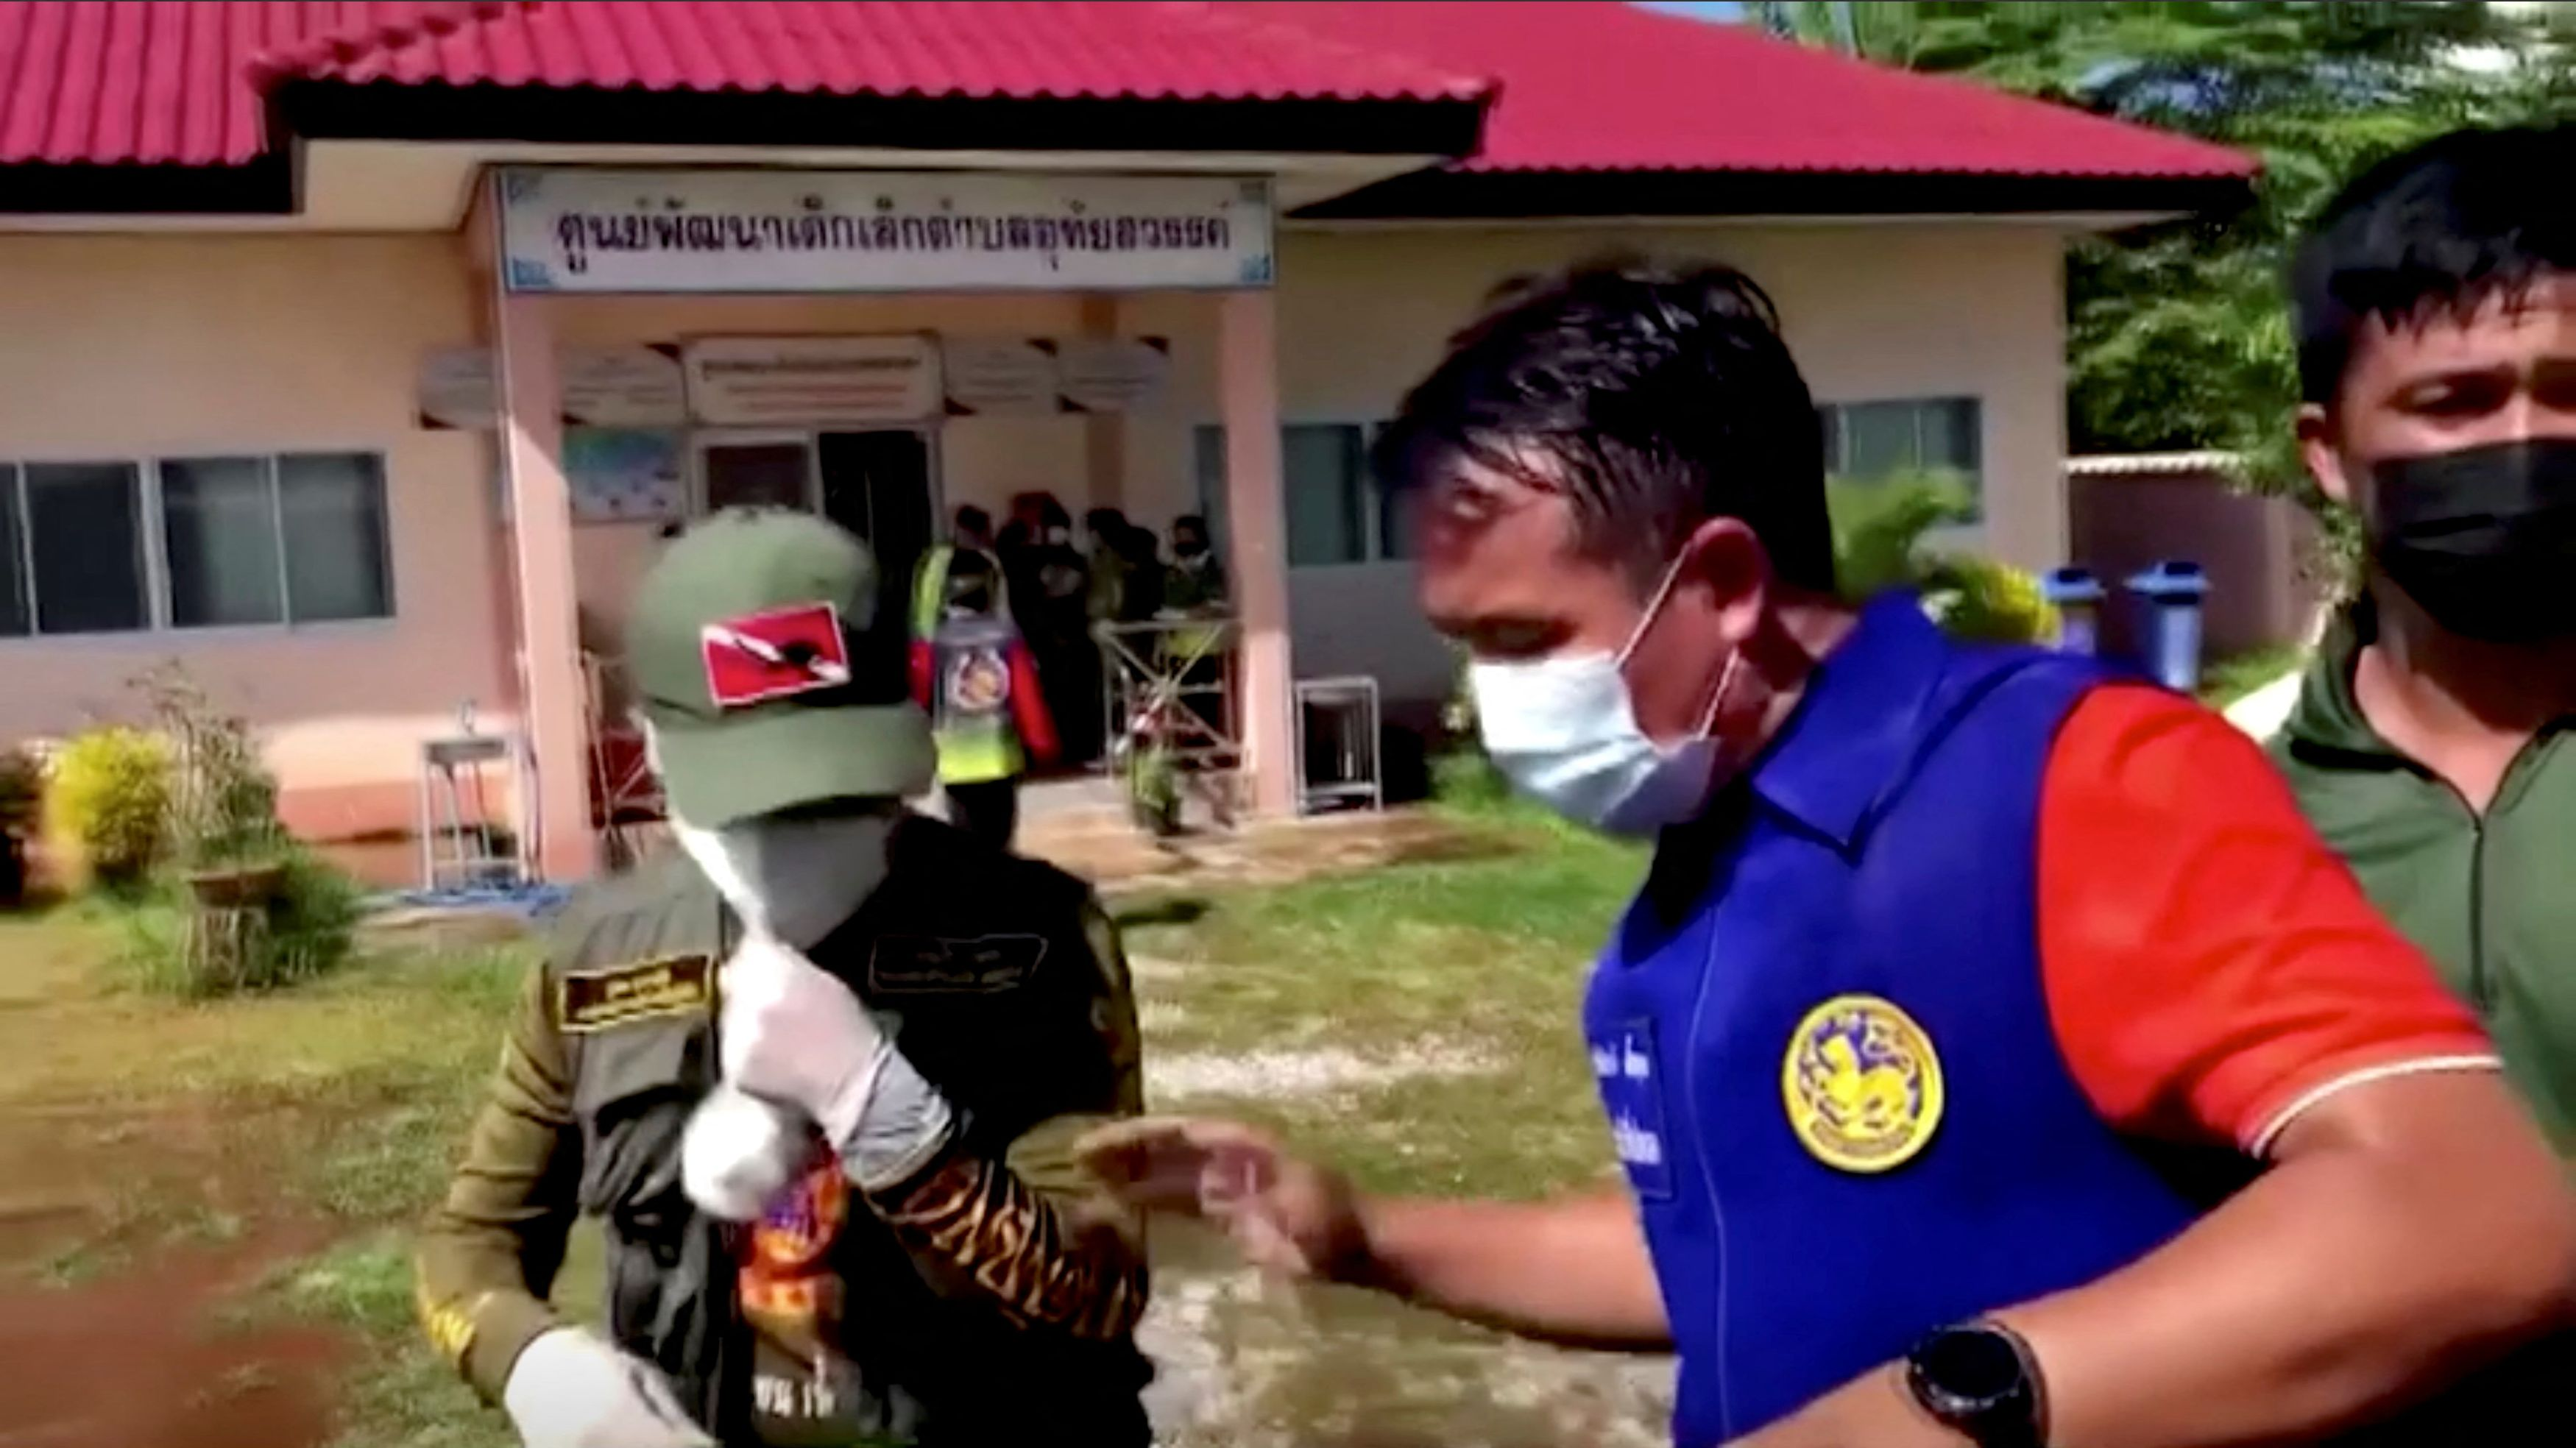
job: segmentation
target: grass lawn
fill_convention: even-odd
[[[0,1180],[80,1210],[54,1219],[64,1230],[0,1238],[0,1271],[66,1289],[132,1269],[158,1251],[278,1232],[337,1242],[321,1258],[278,1268],[273,1290],[233,1306],[243,1317],[320,1316],[355,1329],[369,1340],[344,1401],[351,1444],[509,1444],[509,1435],[412,1339],[408,1251],[401,1233],[439,1189],[449,1154],[498,1046],[497,1029],[529,957],[516,948],[389,954],[288,994],[191,1006],[122,992],[104,966],[114,936],[68,912],[0,923]]]
[[[2290,643],[2269,646],[2212,660],[2204,670],[2198,697],[2211,708],[2223,711],[2250,693],[2303,666],[2308,652],[2302,644]]]
[[[244,1239],[296,1222],[332,1245],[279,1266],[239,1315],[323,1318],[363,1340],[341,1398],[342,1445],[508,1445],[510,1435],[419,1344],[411,1324],[407,1226],[435,1196],[497,1048],[501,1020],[531,955],[525,946],[380,954],[290,995],[190,1006],[118,993],[102,985],[100,927],[60,913],[0,922],[0,1209],[27,1183],[79,1209],[55,1219],[24,1202],[18,1220],[53,1221],[53,1232],[23,1232],[0,1210],[0,1274],[71,1291],[176,1245]],[[1123,900],[1154,1066],[1275,1060],[1287,1071],[1316,1051],[1376,1063],[1386,1074],[1359,1085],[1312,1091],[1222,1085],[1154,1100],[1155,1107],[1236,1113],[1275,1124],[1381,1189],[1528,1195],[1600,1177],[1610,1161],[1574,1019],[1585,966],[1643,865],[1640,853],[1516,817],[1495,815],[1461,826],[1507,851],[1473,861],[1384,867],[1359,877]],[[575,1301],[595,1278],[577,1265],[560,1296]]]
[[[1129,951],[1144,961],[1138,988],[1156,1057],[1336,1050],[1398,1063],[1420,1050],[1469,1069],[1432,1070],[1376,1091],[1150,1100],[1153,1109],[1221,1110],[1265,1122],[1346,1165],[1367,1185],[1387,1190],[1532,1196],[1600,1173],[1610,1160],[1576,1017],[1587,966],[1644,867],[1644,854],[1521,815],[1485,824],[1520,848],[1498,859],[1404,866],[1266,891],[1136,902],[1127,908]],[[1156,971],[1157,962],[1189,963],[1178,976]],[[1180,923],[1150,924],[1158,915],[1188,915]]]

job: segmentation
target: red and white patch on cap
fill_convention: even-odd
[[[710,694],[719,708],[736,708],[847,685],[851,678],[848,646],[835,605],[825,602],[780,609],[707,624],[702,628],[701,641]]]

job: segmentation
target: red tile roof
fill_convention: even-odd
[[[1473,169],[1491,171],[1870,172],[2123,178],[2243,177],[2254,163],[2232,151],[1946,80],[1904,74],[1769,40],[1750,31],[1595,2],[1422,3],[1418,0],[1218,0],[1214,3],[990,0],[516,0],[442,4],[344,0],[0,0],[0,163],[242,165],[271,150],[261,89],[282,82],[1035,98],[1297,99],[1470,99],[1501,83]]]
[[[1297,28],[1177,0],[1055,0],[559,0],[457,7],[427,25],[399,25],[370,37],[333,36],[268,58],[266,75],[365,83],[527,86],[1015,98],[1356,99],[1472,99],[1491,87],[1478,77],[1315,36]]]
[[[0,5],[0,164],[161,164],[198,167],[246,163],[265,149],[263,103],[248,77],[255,56],[339,30],[364,28],[404,13],[452,8],[423,4],[314,3],[310,0],[183,0],[179,3],[113,3],[109,0],[21,0]]]
[[[2232,150],[1957,81],[1908,73],[1773,39],[1748,26],[1712,24],[1626,5],[1543,0],[1473,5],[1396,0],[1233,0],[1221,8],[1290,24],[1329,38],[1503,79],[1501,97],[1488,116],[1483,148],[1465,167],[1493,171],[1613,171],[1888,172],[2090,177],[2238,177],[2252,174],[2254,159]]]

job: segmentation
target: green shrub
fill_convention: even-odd
[[[1434,757],[1431,766],[1431,795],[1436,802],[1453,808],[1475,811],[1490,810],[1507,804],[1512,797],[1509,782],[1483,751],[1471,741]]]
[[[261,927],[249,935],[253,947],[236,956],[192,949],[195,932],[203,928],[195,893],[184,874],[164,871],[148,888],[119,903],[109,917],[119,938],[114,963],[122,982],[146,993],[190,999],[206,999],[287,987],[325,975],[349,959],[363,905],[363,891],[351,878],[301,848],[291,847],[275,862],[282,875]]]
[[[31,750],[14,747],[0,747],[0,835],[22,840],[32,837],[40,827],[44,775],[42,765]]]
[[[1936,553],[1925,542],[1932,530],[1973,520],[1975,503],[1964,479],[1946,471],[1899,473],[1873,482],[1839,479],[1828,482],[1828,505],[1833,527],[1838,585],[1845,598],[1856,603],[1895,586],[1918,589],[1947,632],[1964,640],[1995,643],[2043,643],[2056,638],[2060,618],[2042,594],[2037,576],[1981,555]]]
[[[285,857],[283,887],[271,917],[269,938],[274,958],[259,986],[290,984],[327,974],[348,960],[364,905],[364,890],[354,879],[303,848],[292,848]]]
[[[17,747],[0,748],[0,909],[14,908],[24,902],[28,873],[26,843],[40,829],[43,786],[43,767],[31,751]]]
[[[1974,516],[1974,500],[1964,480],[1952,472],[1904,472],[1874,480],[1832,479],[1826,487],[1833,536],[1837,584],[1846,598],[1855,603],[1892,587],[1920,585],[1930,561],[1924,555],[1924,539],[1935,528],[1967,522]]]
[[[2056,609],[2045,599],[2036,575],[1994,560],[1971,555],[1945,558],[1926,581],[1925,593],[1946,632],[1967,641],[2004,644],[2040,644],[2055,640],[2061,623]]]
[[[109,724],[75,734],[56,755],[43,798],[44,833],[57,866],[75,888],[129,889],[140,884],[161,857],[174,778],[168,743],[153,733]]]
[[[171,742],[174,770],[167,822],[170,852],[183,867],[199,869],[268,862],[280,858],[288,842],[276,814],[276,785],[244,720],[219,713],[182,667],[172,662],[144,675],[134,685],[145,696],[159,734]]]
[[[131,983],[155,993],[201,998],[278,988],[323,975],[347,959],[362,907],[356,884],[296,844],[277,818],[275,786],[246,722],[218,711],[182,668],[171,663],[134,680],[157,727],[148,735],[163,766],[156,869],[149,888],[118,902],[110,915],[123,935],[120,964]],[[199,886],[220,898],[208,905]]]
[[[118,983],[149,995],[193,999],[215,993],[198,989],[192,980],[189,956],[189,924],[193,906],[186,885],[174,879],[164,879],[133,892],[111,909],[100,909],[95,917],[111,928],[116,943],[108,962]]]

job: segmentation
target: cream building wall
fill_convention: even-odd
[[[0,739],[49,736],[129,706],[122,681],[172,656],[265,731],[299,828],[336,835],[406,823],[418,740],[450,729],[461,700],[504,727],[512,694],[506,561],[487,437],[415,426],[414,377],[422,354],[482,335],[484,307],[456,237],[19,237],[0,238],[0,460],[94,459],[309,449],[380,450],[386,458],[396,617],[379,624],[0,641]],[[1284,421],[1379,422],[1497,283],[1614,248],[1730,260],[1772,290],[1820,402],[1974,394],[1982,399],[1987,521],[1977,542],[2024,566],[2051,566],[2063,556],[2061,232],[2045,226],[1887,223],[1832,226],[1598,224],[1291,229],[1280,238],[1279,367]],[[572,298],[554,304],[561,346],[668,341],[695,334],[939,332],[952,335],[1069,336],[1083,329],[1078,298],[1026,297]],[[1163,411],[1110,424],[1124,468],[1114,501],[1157,530],[1198,506],[1191,429],[1216,420],[1216,302],[1208,295],[1154,294],[1119,299],[1115,330],[1173,339],[1172,391]],[[1364,564],[1291,573],[1297,672],[1375,674],[1391,700],[1435,700],[1447,687],[1447,656],[1413,611],[1406,565]],[[1095,500],[1085,481],[1093,421],[949,419],[939,436],[943,509],[973,501],[998,511],[1014,491],[1049,488],[1077,513]],[[656,545],[655,524],[609,524],[574,530],[580,598],[607,637]]]
[[[1618,250],[1729,262],[1747,271],[1773,296],[1810,387],[1820,403],[1967,395],[1982,399],[1985,523],[1945,541],[2032,568],[2056,567],[2065,557],[2062,276],[2066,231],[2042,225],[1886,223],[1821,226],[1563,224],[1290,230],[1281,238],[1279,308],[1283,421],[1372,423],[1390,417],[1406,389],[1437,361],[1446,338],[1505,280]],[[1398,563],[1292,570],[1295,658],[1299,675],[1372,674],[1390,700],[1437,698],[1447,688],[1448,658],[1412,609],[1410,569]],[[1126,448],[1129,502],[1142,517],[1164,517],[1196,507],[1190,424],[1215,421],[1214,340],[1192,298],[1151,296],[1122,304],[1121,331],[1176,336],[1174,418],[1131,421]]]
[[[1075,296],[1034,294],[1022,296],[566,298],[554,303],[558,341],[565,348],[665,343],[702,335],[935,333],[954,336],[1063,337],[1081,331],[1080,302]],[[1050,490],[1078,513],[1087,499],[1084,419],[1064,416],[1048,418],[956,418],[940,422],[935,453],[941,477],[940,514],[972,502],[999,516],[1017,491]],[[660,524],[618,523],[578,526],[574,540],[582,609],[612,636],[624,617],[624,602],[654,554]]]
[[[375,450],[385,457],[395,617],[379,623],[0,640],[0,739],[50,736],[135,707],[124,682],[162,659],[180,658],[217,701],[267,730],[273,764],[300,793],[298,824],[330,831],[380,813],[390,795],[407,819],[414,740],[452,729],[458,704],[471,697],[492,713],[512,687],[502,663],[485,440],[415,428],[413,372],[424,349],[472,340],[477,325],[455,237],[0,237],[0,460],[104,460],[297,450]]]

